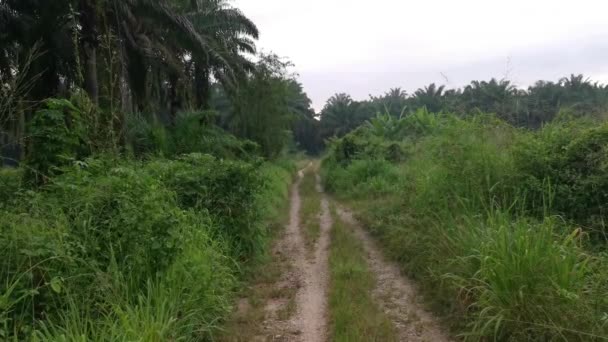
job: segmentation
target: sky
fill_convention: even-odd
[[[472,80],[509,79],[519,87],[527,87],[539,79],[555,81],[570,74],[583,74],[595,81],[608,84],[608,1],[604,0],[296,0],[232,0],[233,5],[239,8],[258,25],[261,33],[257,48],[264,53],[273,52],[292,61],[295,65],[294,70],[317,111],[321,110],[327,99],[336,93],[347,93],[357,100],[363,100],[372,95],[380,95],[391,88],[399,87],[410,93],[430,83],[444,84],[451,88],[464,86]]]

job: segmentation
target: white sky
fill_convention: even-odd
[[[390,88],[399,87],[411,92],[432,82],[458,87],[467,84],[473,79],[486,80],[492,77],[502,78],[506,76],[518,86],[526,86],[539,79],[554,80],[572,73],[583,73],[595,81],[608,82],[608,0],[323,0],[234,0],[233,4],[238,7],[258,25],[262,35],[258,45],[263,52],[273,52],[292,60],[306,91],[313,101],[315,109],[320,110],[328,98],[338,92],[345,92],[360,100],[367,98],[369,94],[379,95]]]

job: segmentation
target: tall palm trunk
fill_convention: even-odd
[[[171,126],[175,126],[178,111],[181,109],[181,102],[178,89],[179,83],[179,76],[176,74],[170,74],[169,77],[169,82],[170,90],[169,88],[170,116],[170,122]]]
[[[80,24],[82,28],[82,44],[84,59],[84,68],[83,72],[84,82],[84,88],[93,103],[97,105],[99,102],[99,90],[97,68],[97,58],[98,36],[97,31],[98,27],[97,4],[97,0],[80,0]]]
[[[195,87],[195,94],[196,108],[204,110],[210,109],[210,100],[211,96],[210,87],[210,73],[208,65],[204,61],[200,60],[195,65],[195,73],[194,77]]]

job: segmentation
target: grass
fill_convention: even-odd
[[[314,246],[320,235],[320,228],[321,194],[316,189],[315,166],[307,168],[304,173],[304,176],[300,185],[300,192],[302,204],[300,212],[301,222],[303,229],[305,241],[307,247],[309,251],[313,251]]]
[[[486,115],[467,119],[447,116],[440,117],[420,136],[413,138],[409,133],[395,140],[403,144],[408,159],[390,162],[376,157],[383,151],[352,151],[352,139],[364,149],[371,145],[367,141],[385,141],[384,145],[393,146],[389,138],[375,135],[364,127],[344,141],[338,140],[323,165],[329,189],[358,209],[362,221],[381,242],[390,256],[402,265],[412,279],[417,281],[434,311],[446,319],[455,334],[469,341],[608,341],[608,299],[605,242],[599,238],[603,226],[592,224],[602,220],[601,216],[579,219],[573,208],[581,205],[583,212],[598,212],[594,206],[604,207],[606,202],[594,197],[608,181],[603,169],[605,154],[588,152],[605,148],[598,130],[592,128],[589,134],[579,134],[567,125],[554,135],[548,127],[539,132],[521,132]],[[561,140],[556,143],[552,139],[569,135],[580,136],[581,142],[564,149]],[[357,158],[353,160],[340,160],[339,152],[345,148]]]
[[[70,167],[39,191],[17,189],[19,193],[9,207],[0,205],[0,279],[4,279],[0,285],[0,340],[15,341],[140,341],[209,340],[216,336],[230,312],[235,295],[243,286],[242,278],[252,273],[251,268],[267,253],[269,236],[268,222],[281,219],[293,170],[268,163],[255,166],[246,162],[219,160],[209,156],[193,154],[174,160],[155,158],[144,162],[104,157],[89,159],[75,167]],[[280,275],[282,271],[270,272],[257,272],[265,276]],[[0,176],[8,178],[4,171]]]
[[[331,281],[329,293],[329,302],[331,333],[331,340],[348,342],[365,341],[397,341],[396,331],[388,318],[374,302],[372,294],[375,284],[375,280],[365,258],[362,244],[353,234],[350,227],[344,222],[337,218],[331,233],[330,270]]]

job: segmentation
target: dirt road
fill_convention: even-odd
[[[312,255],[307,248],[301,221],[301,211],[302,201],[300,189],[305,170],[309,172],[312,164],[298,173],[298,178],[291,188],[289,222],[282,235],[273,248],[274,264],[269,265],[269,269],[279,270],[280,274],[271,284],[265,284],[261,287],[270,288],[260,292],[267,294],[263,300],[263,317],[253,315],[251,325],[263,327],[253,336],[248,336],[248,340],[266,341],[322,342],[331,340],[330,314],[328,310],[328,291],[331,284],[329,266],[329,258],[333,220],[330,208],[331,200],[324,194],[319,175],[315,171],[316,191],[320,193],[319,236],[315,243]],[[442,342],[451,340],[442,331],[436,318],[424,309],[417,299],[416,289],[408,279],[401,274],[397,265],[386,260],[375,242],[359,224],[349,210],[337,204],[336,212],[342,222],[350,226],[355,237],[361,241],[363,246],[362,252],[376,281],[372,296],[375,303],[386,315],[394,326],[400,341],[421,342],[425,341]],[[247,338],[242,336],[234,339],[240,341]]]

